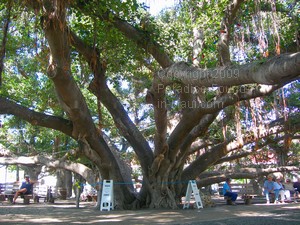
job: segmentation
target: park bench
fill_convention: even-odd
[[[4,190],[5,192],[5,187],[3,183],[0,183],[0,202],[1,202],[5,201],[5,197]]]
[[[231,187],[232,191],[233,192],[237,193],[239,197],[240,197],[243,199],[245,204],[251,204],[253,198],[259,195],[254,191],[253,186],[251,183],[231,183]],[[232,201],[230,197],[226,196],[224,196],[224,200],[225,199],[227,204],[231,205],[232,203]],[[219,187],[219,192],[220,196],[223,196],[223,184],[220,184]]]
[[[12,203],[15,192],[19,189],[19,184],[15,182],[11,182],[7,183],[2,183],[0,184],[1,188],[0,191],[1,191],[0,195],[1,193],[1,200],[3,200],[3,201],[7,199],[10,203],[11,201]]]
[[[40,185],[39,183],[35,183],[33,186],[33,194],[21,195],[19,196],[24,199],[23,200],[24,204],[29,204],[31,199],[33,199],[35,203],[39,203],[39,199],[44,198],[44,201],[54,203],[55,197],[55,190],[44,185]],[[16,182],[12,182],[8,183],[1,183],[0,186],[0,201],[5,201],[6,199],[10,202],[12,203],[13,201],[14,196],[17,190],[19,190],[20,184]]]
[[[41,185],[35,184],[33,188],[33,192],[35,196],[35,202],[37,202],[38,203],[40,199],[44,199],[44,202],[54,203],[55,199],[56,199],[55,188],[50,186],[45,185]]]
[[[12,203],[13,201],[14,196],[17,190],[19,190],[20,186],[20,184],[16,182],[12,183],[4,183],[4,194],[8,201]],[[32,194],[28,194],[26,195],[20,195],[21,199],[22,197],[23,199],[24,204],[29,204],[30,200],[30,199],[34,199],[35,203],[37,201],[33,198],[36,197]]]

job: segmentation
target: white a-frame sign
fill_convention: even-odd
[[[198,209],[203,208],[203,207],[200,194],[195,180],[189,180],[184,204],[183,209],[189,208],[190,204],[190,201],[193,193],[195,200],[195,202],[196,204]]]
[[[113,180],[104,180],[103,183],[102,192],[100,208],[100,211],[108,211],[113,210],[114,206],[114,202],[113,187]]]

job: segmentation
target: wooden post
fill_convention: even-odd
[[[81,185],[80,187],[76,186],[75,188],[76,192],[76,198],[75,196],[76,200],[76,208],[79,208],[80,200],[80,191]]]

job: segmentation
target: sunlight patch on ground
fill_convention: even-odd
[[[103,223],[105,224],[113,222],[122,222],[122,220],[119,220],[115,219],[117,220],[111,219],[103,219],[99,220],[93,220],[85,221],[84,224],[99,224]],[[75,224],[82,224],[82,221],[77,221],[79,222],[72,222]]]
[[[8,216],[7,218],[1,217],[1,223],[7,223],[11,222],[12,218],[15,223],[24,223],[24,222],[28,223],[45,224],[43,223],[56,222],[54,223],[58,222],[61,223],[65,221],[55,218],[50,217],[36,218],[31,218],[26,215],[15,215],[13,216]]]
[[[240,217],[268,217],[272,216],[273,218],[274,214],[272,213],[263,213],[259,211],[255,212],[257,211],[246,211],[244,212],[240,212],[236,214],[234,214],[235,216]]]
[[[45,223],[54,222],[59,222],[61,223],[65,221],[63,220],[62,220],[55,218],[50,217],[46,217],[44,218],[40,218],[34,219],[24,220],[24,222],[27,221],[25,222],[37,223],[41,224]]]
[[[73,205],[52,205],[53,208],[77,208]],[[79,206],[78,210],[79,209],[83,209],[86,207],[82,206]]]
[[[300,209],[300,205],[299,204],[295,205],[297,204],[293,205],[289,205],[281,208],[286,209]]]

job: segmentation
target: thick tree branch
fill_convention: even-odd
[[[76,35],[72,32],[70,32],[71,38],[71,43],[85,58],[91,67],[95,77],[93,81],[89,87],[90,91],[100,100],[109,111],[113,117],[114,121],[120,132],[126,139],[131,145],[139,158],[142,167],[144,171],[148,171],[148,163],[153,161],[153,154],[151,149],[147,142],[140,132],[133,123],[125,111],[123,106],[116,97],[110,90],[106,84],[105,75],[105,70],[102,65],[99,58],[97,53],[94,48],[88,46]]]
[[[231,150],[227,142],[225,142],[217,145],[213,147],[207,152],[202,155],[195,160],[186,168],[184,170],[182,173],[182,179],[186,179],[189,180],[203,172],[209,167],[206,166],[212,165],[219,159],[223,157]]]
[[[300,168],[296,166],[285,166],[287,167],[267,168],[238,168],[238,170],[230,171],[220,171],[208,172],[204,172],[199,176],[199,180],[197,181],[197,185],[203,187],[211,184],[218,183],[225,181],[227,177],[231,177],[233,179],[254,179],[259,177],[266,176],[269,174],[277,172],[282,172],[286,173],[300,170]]]
[[[129,39],[135,42],[136,44],[144,49],[151,54],[162,67],[163,68],[165,68],[173,64],[173,62],[166,53],[163,49],[163,47],[154,41],[152,39],[149,33],[139,30],[135,28],[129,24],[127,22],[116,17],[113,18],[112,24],[118,29]],[[106,15],[102,17],[107,20],[110,18]]]
[[[59,7],[57,7],[56,3],[49,1],[49,7],[44,6],[45,11],[44,13],[43,28],[50,47],[51,55],[47,73],[52,80],[61,103],[68,116],[73,121],[73,130],[72,135],[79,140],[84,142],[89,145],[91,150],[95,152],[103,163],[97,165],[100,171],[101,175],[104,179],[112,179],[119,182],[126,182],[128,178],[123,177],[117,160],[102,137],[98,135],[97,129],[93,121],[85,100],[71,73],[70,64],[70,45],[69,32],[66,28],[66,23],[65,19],[66,7],[67,2],[63,1],[59,1]],[[134,197],[129,186],[122,185],[116,188],[123,194],[117,201],[124,202],[132,202]]]
[[[89,11],[85,11],[86,14],[90,15],[92,14],[100,20],[105,21],[111,24],[121,32],[126,37],[135,43],[140,47],[144,49],[153,56],[156,60],[162,67],[163,68],[165,68],[173,64],[173,62],[168,55],[167,55],[162,46],[157,43],[151,38],[150,33],[138,29],[131,25],[126,21],[118,17],[113,13],[112,12],[108,12],[100,14],[94,10],[92,13],[89,9]],[[82,1],[76,6],[82,11],[86,10],[85,9],[82,5]]]
[[[223,157],[214,163],[214,165],[217,165],[225,162],[229,162],[235,160],[243,158],[253,154],[255,154],[259,151],[252,152],[248,151],[242,151],[244,152],[236,153],[235,154],[225,157]]]
[[[200,173],[205,171],[205,169],[214,164],[220,163],[227,158],[224,158],[228,153],[233,151],[236,150],[241,147],[239,142],[237,141],[233,141],[227,142],[229,141],[216,145],[210,149],[210,150],[203,154],[195,160],[183,171],[182,175],[183,179],[191,179],[196,176]],[[264,134],[265,135],[259,138],[265,138],[278,133],[279,132],[283,132],[287,128],[283,127],[282,129],[278,130],[278,129],[268,133]],[[248,144],[254,141],[253,139],[246,136],[243,138],[245,139],[244,144]],[[294,122],[293,127],[288,128],[291,130],[295,130],[295,131],[299,130],[299,123],[295,123]],[[261,147],[265,145],[270,144],[267,139],[266,143],[264,143],[260,144]],[[278,141],[283,137],[281,137],[276,141]],[[250,155],[254,152],[249,152]],[[244,155],[240,155],[241,157]],[[233,156],[235,159],[237,158]]]
[[[60,131],[65,134],[72,137],[72,132],[73,128],[72,121],[67,120],[59,117],[47,115],[42,113],[36,112],[25,107],[12,101],[0,96],[0,114],[7,114],[16,116],[30,123],[35,126],[40,126],[49,128],[54,129]]]
[[[165,95],[166,91],[164,86],[153,83],[151,88],[152,89],[148,91],[146,98],[146,102],[153,105],[154,109],[154,118],[156,127],[155,140],[155,156],[162,154],[164,155],[168,150],[168,146],[166,141],[167,127],[167,111]]]
[[[97,177],[93,170],[80,163],[74,163],[76,162],[58,160],[54,159],[51,157],[47,157],[39,155],[40,156],[26,157],[21,156],[17,157],[0,157],[0,164],[3,165],[14,165],[18,164],[19,165],[44,165],[50,168],[59,169],[65,169],[76,173],[79,174],[86,180],[91,184],[95,184],[97,181]]]
[[[265,96],[271,93],[275,90],[281,86],[274,86],[262,87],[258,86],[257,88],[246,89],[242,89],[238,91],[239,92],[235,94],[229,93],[224,95],[220,97],[211,103],[207,104],[207,106],[197,108],[189,113],[185,114],[174,130],[170,136],[169,140],[169,147],[170,151],[174,154],[180,149],[182,142],[187,137],[189,138],[188,142],[183,147],[182,151],[188,151],[189,145],[196,139],[196,135],[191,136],[194,138],[188,136],[189,134],[199,122],[204,115],[209,114],[213,114],[217,113],[222,109],[239,101],[253,98],[261,96]],[[211,123],[206,123],[207,127]],[[203,127],[202,127],[203,130],[208,129]]]
[[[0,96],[0,114],[4,114],[13,115],[26,121],[30,123],[34,126],[38,126],[50,128],[61,132],[75,139],[77,137],[72,137],[72,133],[73,129],[72,121],[64,119],[59,117],[47,115],[42,113],[36,112],[9,100],[5,98]],[[97,165],[101,164],[101,160],[99,160],[97,153],[93,151],[91,151],[90,146],[83,142],[79,140],[79,146],[82,146],[82,150],[89,159]]]
[[[269,94],[273,91],[278,88],[290,79],[293,80],[297,78],[300,74],[300,53],[286,55],[275,57],[266,63],[258,64],[252,64],[235,67],[240,72],[239,76],[228,77],[228,79],[221,78],[220,70],[209,70],[215,74],[213,75],[209,73],[201,74],[197,74],[205,71],[198,68],[188,66],[187,64],[183,63],[178,64],[178,67],[174,65],[162,72],[158,73],[155,79],[158,79],[162,82],[161,87],[172,84],[175,77],[178,82],[186,82],[185,84],[204,86],[209,84],[212,85],[215,79],[219,81],[214,82],[218,85],[227,85],[231,84],[236,85],[245,83],[264,83],[281,84],[273,87],[259,86],[253,90],[249,90],[241,88],[238,94],[232,94],[230,93],[222,96],[211,103],[203,104],[196,103],[196,104],[189,107],[195,107],[196,109],[185,114],[184,114],[182,119],[174,130],[169,139],[170,146],[169,147],[170,151],[176,153],[181,143],[182,138],[186,136],[191,130],[200,120],[204,114],[210,114],[215,113],[229,105],[233,104],[239,101]],[[295,67],[292,69],[287,67],[289,63]],[[229,67],[223,71],[223,72],[230,68],[234,67]],[[200,83],[196,84],[196,79]]]
[[[48,75],[52,80],[55,86],[55,88],[62,106],[73,123],[73,127],[72,136],[79,140],[89,139],[91,143],[89,143],[93,149],[97,151],[101,158],[107,162],[111,160],[109,156],[110,152],[109,149],[102,139],[103,146],[99,146],[100,142],[97,136],[97,131],[92,119],[84,98],[79,88],[71,75],[70,62],[70,45],[68,35],[68,31],[63,28],[65,28],[65,24],[64,12],[60,12],[57,8],[57,12],[52,12],[52,8],[50,8],[46,15],[43,28],[51,50],[51,55],[48,70]],[[56,13],[56,17],[52,15]],[[92,143],[96,145],[92,147]]]
[[[259,84],[274,85],[289,82],[299,78],[300,74],[300,52],[296,53],[284,54],[271,58],[266,61],[258,61],[242,65],[235,65],[211,69],[203,69],[191,66],[184,62],[175,63],[164,70],[159,71],[155,79],[159,79],[162,85],[171,85],[177,83],[182,83],[186,85],[191,85],[197,87],[205,87],[230,86],[250,84],[256,83]],[[160,84],[157,80],[156,83]]]
[[[2,84],[2,73],[4,69],[4,61],[6,50],[7,35],[10,21],[10,17],[12,5],[12,2],[10,1],[8,1],[7,6],[7,14],[5,22],[4,20],[3,29],[3,34],[2,41],[0,49],[0,88]]]
[[[231,28],[232,26],[238,10],[243,2],[245,1],[243,0],[232,0],[229,4],[225,12],[225,16],[221,24],[220,39],[218,43],[218,49],[220,60],[221,65],[224,66],[229,65],[231,62],[230,57],[229,44],[231,33]]]
[[[221,164],[225,162],[229,162],[235,160],[243,158],[250,155],[257,155],[258,152],[259,154],[259,150],[254,150],[256,151],[243,151],[239,153],[236,153],[230,156],[225,157],[227,156],[221,158],[214,163],[214,165],[216,165]],[[267,146],[272,143],[277,142],[281,140],[284,140],[284,137],[282,137],[278,138],[272,139],[272,141],[267,140],[267,141],[261,144],[259,142],[257,145],[258,148],[260,149],[265,146]],[[292,139],[295,140],[300,138],[298,136],[294,136]],[[238,150],[240,147],[237,145],[235,149],[232,150]],[[248,144],[251,142],[249,141],[247,144]],[[254,142],[254,140],[251,141]]]
[[[189,150],[192,143],[199,137],[205,134],[206,133],[208,128],[215,119],[218,114],[217,113],[215,114],[208,114],[204,116],[203,116],[198,125],[193,128],[183,140],[181,145],[179,149],[180,151],[179,155],[178,156],[178,164],[179,162],[182,167],[184,164],[186,159],[191,153]],[[172,152],[173,153],[176,151]]]
[[[175,163],[175,157],[170,154],[166,136],[167,134],[167,110],[165,96],[165,89],[164,87],[159,91],[154,89],[153,92],[148,92],[146,99],[148,103],[152,103],[154,110],[154,117],[156,128],[155,137],[154,141],[155,147],[154,154],[155,158],[150,171],[150,175],[154,177],[157,172],[161,178],[167,172],[165,171],[168,166],[163,167],[162,165],[170,165],[170,161]],[[154,88],[158,86],[154,84],[152,87]]]

